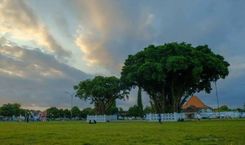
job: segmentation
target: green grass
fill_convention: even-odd
[[[118,122],[90,124],[83,122],[40,122],[36,123],[12,122],[0,122],[0,144],[3,145],[55,145],[124,145],[170,145],[181,144],[188,145],[192,144],[205,145],[245,145],[245,120],[226,120],[222,121],[203,121],[181,122],[171,122],[162,124],[146,122]]]

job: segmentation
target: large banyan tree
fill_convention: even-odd
[[[208,93],[212,90],[211,83],[216,81],[221,78],[224,79],[229,73],[228,69],[229,63],[225,61],[221,55],[216,54],[206,45],[202,45],[195,47],[190,44],[182,43],[168,43],[166,44],[157,46],[151,45],[147,47],[143,50],[139,52],[134,55],[129,55],[124,64],[121,74],[121,80],[129,87],[137,86],[141,87],[149,94],[150,98],[150,102],[152,106],[157,113],[172,112],[179,112],[181,105],[185,102],[186,98],[196,92],[204,91]]]
[[[110,77],[96,76],[95,78],[86,80],[85,81],[81,81],[78,85],[74,86],[74,88],[76,92],[76,96],[82,99],[86,100],[90,100],[90,104],[94,104],[96,113],[101,115],[106,114],[110,114],[112,109],[116,107],[116,99],[122,99],[126,97],[129,93],[122,84],[120,80],[114,76]]]

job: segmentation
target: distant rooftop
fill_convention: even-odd
[[[211,108],[209,107],[202,102],[197,96],[192,96],[187,102],[183,104],[182,109],[184,109],[184,110],[190,107],[194,107],[200,109],[204,109]]]

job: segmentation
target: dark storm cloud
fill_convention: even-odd
[[[56,60],[54,56],[46,54],[42,52],[38,49],[32,50],[25,49],[10,43],[11,44],[5,45],[1,45],[0,52],[0,96],[1,104],[11,102],[17,102],[27,106],[31,105],[45,107],[51,106],[66,107],[70,105],[70,95],[64,92],[68,91],[72,94],[73,88],[71,88],[80,81],[92,77],[74,68],[62,63]]]

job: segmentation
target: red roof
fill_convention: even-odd
[[[183,104],[182,109],[186,109],[190,107],[194,107],[200,109],[202,109],[211,108],[209,107],[202,102],[197,96],[192,96],[187,102]]]

